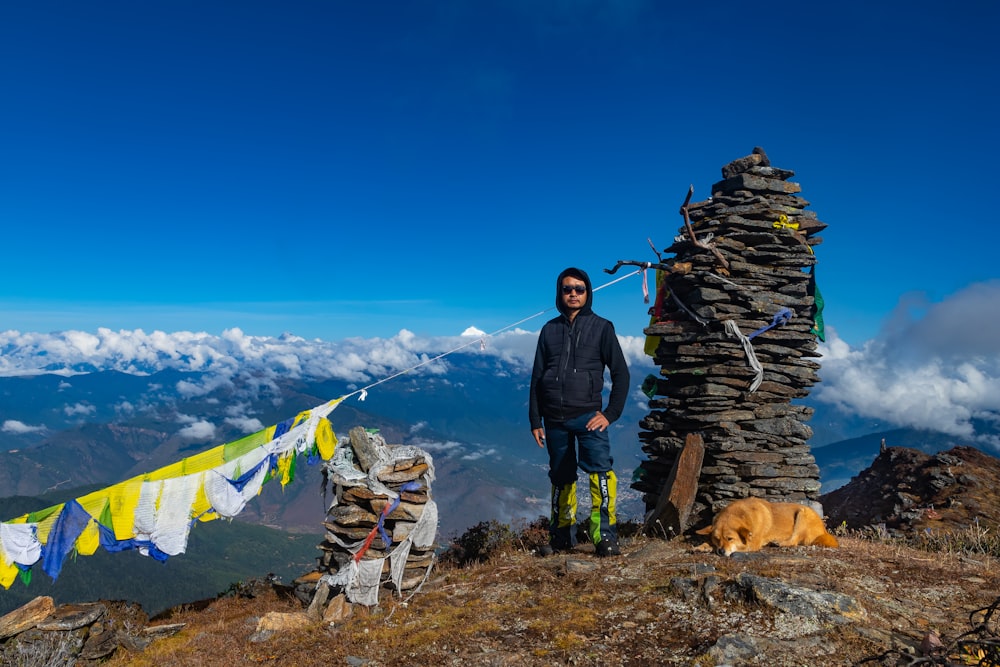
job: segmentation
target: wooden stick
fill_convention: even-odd
[[[683,216],[686,230],[691,241],[696,247],[712,252],[723,267],[728,270],[730,265],[718,249],[712,245],[699,241],[696,236],[690,221],[688,207],[695,187],[691,184],[684,203],[680,208],[680,212]]]

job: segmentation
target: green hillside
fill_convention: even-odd
[[[7,590],[0,589],[0,615],[12,610],[40,595],[51,595],[57,604],[100,600],[127,600],[140,603],[150,616],[172,606],[212,597],[226,590],[231,583],[272,573],[286,583],[315,567],[321,535],[292,534],[271,528],[234,521],[220,520],[196,525],[191,531],[187,552],[161,563],[133,551],[111,554],[99,549],[93,556],[68,558],[57,581],[53,582],[37,562],[31,570],[32,580],[26,587],[19,579]],[[18,497],[0,500],[0,515],[8,518],[52,504],[45,500]]]

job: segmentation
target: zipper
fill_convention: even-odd
[[[575,349],[579,339],[579,334],[576,327],[577,321],[577,317],[569,322],[569,331],[566,335],[566,342],[567,348],[564,352],[562,362],[557,379],[559,390],[560,412],[562,415],[565,408],[565,384],[570,366],[570,360],[571,354],[575,362]],[[576,340],[574,340],[574,333],[576,333]],[[573,370],[575,373],[575,363]]]

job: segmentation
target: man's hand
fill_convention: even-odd
[[[587,422],[586,427],[588,431],[598,430],[603,431],[608,427],[609,423],[608,419],[599,411]]]
[[[539,447],[545,447],[545,433],[544,428],[539,428],[535,429],[532,429],[532,434],[535,440]]]

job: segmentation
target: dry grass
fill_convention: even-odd
[[[1000,556],[1000,532],[981,523],[976,517],[969,525],[957,528],[927,529],[902,538],[894,536],[881,525],[867,526],[858,530],[851,530],[841,527],[833,532],[841,536],[849,536],[887,546],[906,546],[934,554],[934,558],[967,559],[977,559],[989,568]]]
[[[278,633],[263,641],[253,640],[259,618],[268,612],[301,612],[299,603],[270,594],[251,599],[221,598],[202,611],[179,611],[169,621],[188,623],[179,635],[152,643],[143,653],[118,654],[109,665],[211,665],[233,663],[297,665],[591,665],[712,664],[706,653],[721,635],[739,633],[772,638],[793,637],[803,629],[774,609],[732,595],[731,583],[743,572],[778,579],[794,586],[849,595],[865,610],[865,621],[839,625],[821,624],[813,630],[829,653],[761,657],[761,664],[851,665],[890,650],[909,651],[933,630],[947,643],[969,630],[969,613],[990,604],[1000,585],[993,558],[972,558],[957,549],[958,537],[949,542],[951,549],[936,553],[907,544],[864,536],[842,536],[842,549],[769,549],[752,557],[728,559],[692,551],[689,544],[635,536],[623,541],[623,557],[597,560],[590,545],[578,546],[578,553],[541,559],[522,548],[523,538],[501,541],[484,562],[442,563],[418,595],[406,605],[386,592],[378,608],[355,607],[352,617],[334,628],[317,622],[302,630]],[[685,582],[705,582],[707,576],[719,584],[696,596],[684,594]]]

